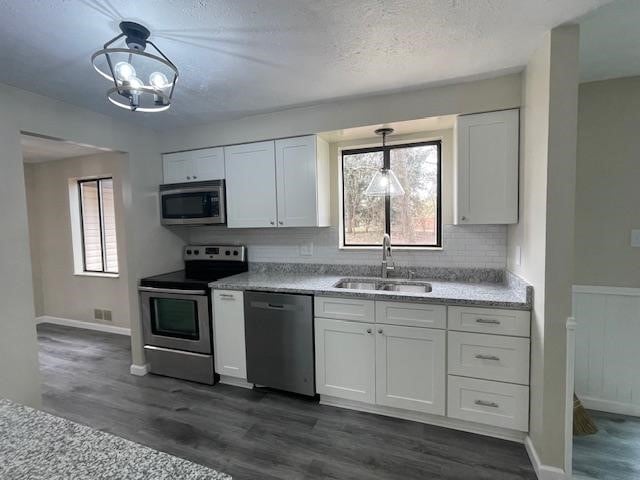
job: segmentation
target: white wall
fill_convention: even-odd
[[[126,172],[127,154],[109,153],[25,165],[32,262],[34,270],[34,292],[36,299],[36,316],[44,315],[88,322],[103,323],[130,328],[128,276],[128,259],[126,247],[125,214],[122,192],[123,176]],[[113,176],[119,274],[119,278],[109,278],[74,274],[73,249],[69,195],[69,180],[86,177]],[[112,322],[101,322],[94,319],[94,308],[112,310]]]
[[[564,467],[564,417],[566,332],[565,323],[571,312],[571,288],[573,273],[573,238],[578,77],[578,26],[568,26],[554,29],[547,34],[525,69],[522,117],[520,188],[520,224],[508,228],[508,268],[534,286],[534,307],[532,316],[530,436],[543,464],[560,468]],[[517,247],[521,248],[520,259],[516,255]]]
[[[581,84],[579,97],[578,140],[575,239],[575,283],[579,285],[592,285],[640,288],[640,248],[630,246],[631,229],[640,229],[640,136],[637,129],[640,124],[640,76]]]
[[[162,180],[161,158],[157,134],[143,128],[143,116],[132,117],[132,123],[118,121],[90,111],[4,85],[0,85],[0,137],[2,145],[0,173],[2,184],[3,205],[12,205],[11,211],[3,211],[3,215],[12,215],[2,225],[15,225],[15,229],[2,232],[2,252],[11,257],[0,274],[1,287],[7,282],[11,286],[3,290],[3,305],[13,305],[13,311],[6,307],[0,314],[0,326],[9,331],[13,325],[20,322],[20,328],[13,331],[12,336],[22,335],[17,341],[10,335],[2,337],[2,359],[0,371],[14,378],[15,364],[28,365],[27,358],[35,359],[37,347],[33,322],[34,317],[29,254],[29,238],[19,233],[27,230],[27,221],[24,177],[20,147],[20,131],[31,132],[128,153],[128,160],[123,178],[129,178],[123,184],[126,242],[130,259],[127,280],[129,292],[129,310],[131,315],[133,363],[140,364],[144,363],[137,293],[137,283],[140,277],[181,268],[181,247],[185,242],[174,233],[160,225],[159,214],[158,186]],[[34,387],[22,397],[37,401],[37,377],[24,375],[23,383]],[[16,293],[16,279],[25,265],[29,279],[18,278],[17,282],[22,288],[20,295]],[[17,383],[15,387],[0,388],[0,394],[11,397],[11,392],[18,389]],[[11,347],[20,346],[19,352],[4,348],[4,341],[11,342]],[[4,268],[18,262],[21,268]],[[9,189],[4,189],[5,181]]]

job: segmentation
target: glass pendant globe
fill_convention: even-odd
[[[405,194],[404,190],[393,170],[383,168],[376,172],[365,191],[365,194],[371,196],[401,196]]]
[[[163,73],[159,72],[152,72],[149,77],[149,81],[150,85],[158,89],[164,88],[169,84],[167,77]]]
[[[130,63],[122,61],[117,63],[114,68],[117,79],[123,81],[128,81],[136,76],[136,72],[134,68]]]

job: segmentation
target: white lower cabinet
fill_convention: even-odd
[[[214,359],[216,373],[227,376],[246,379],[246,360],[245,337],[244,306],[243,291],[219,290],[213,290]]]
[[[374,324],[322,318],[315,318],[316,389],[318,393],[331,396],[368,403],[375,403],[375,347]]]
[[[445,396],[446,384],[445,355],[446,335],[445,331],[426,328],[376,324],[376,404],[440,415],[445,415]]]
[[[529,405],[529,388],[526,386],[450,375],[448,381],[448,417],[522,431],[528,431]]]

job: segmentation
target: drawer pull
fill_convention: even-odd
[[[475,400],[474,404],[481,406],[495,408],[499,408],[499,404],[495,402],[491,402],[483,400]]]
[[[234,295],[232,294],[219,294],[219,297],[223,299],[234,299]]]
[[[498,320],[492,319],[477,318],[475,323],[488,324],[492,324],[499,325],[502,323]]]
[[[500,358],[494,355],[478,354],[474,356],[476,359],[487,360],[498,361],[501,359]]]

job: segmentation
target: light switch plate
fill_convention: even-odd
[[[300,254],[302,256],[312,256],[313,254],[313,242],[306,242],[301,244],[299,248]]]
[[[631,246],[634,247],[640,247],[640,229],[633,229],[631,232]]]

